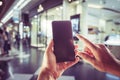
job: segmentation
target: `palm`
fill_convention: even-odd
[[[49,71],[50,69],[53,73],[54,71],[54,75],[56,76],[57,79],[68,67],[70,67],[79,61],[78,60],[77,58],[75,61],[71,62],[64,62],[58,63],[56,62],[56,58],[53,52],[53,42],[51,42],[49,46],[48,45],[47,49],[45,53],[44,60],[44,64],[48,69],[49,67]]]
[[[74,62],[64,62],[58,63],[56,62],[56,58],[52,50],[50,50],[49,53],[48,57],[49,55],[49,57],[47,61],[48,61],[49,65],[48,65],[50,69],[54,72],[55,72],[57,79],[68,67],[72,66],[73,63],[76,63]]]

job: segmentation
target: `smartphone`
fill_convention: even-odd
[[[56,61],[58,62],[73,61],[75,60],[75,55],[74,48],[73,39],[72,30],[72,26],[70,21],[53,21],[52,24],[52,31],[53,35],[54,49],[54,53],[56,57]]]

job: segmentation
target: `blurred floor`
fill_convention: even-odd
[[[29,79],[27,80],[36,80],[38,72],[40,72],[36,70],[38,70],[41,64],[43,56],[44,53],[43,48],[39,49],[35,48],[31,48],[24,46],[21,45],[19,50],[15,49],[17,48],[12,48],[11,52],[10,50],[10,55],[6,57],[0,57],[0,70],[1,68],[4,72],[3,76],[2,74],[2,79],[0,79],[1,80],[20,80],[18,79],[11,79],[14,78],[21,77],[21,79],[23,80],[22,78],[24,75],[25,80]],[[113,76],[113,75],[100,72],[95,69],[90,65],[86,63],[82,62],[78,62],[77,64],[70,68],[66,70],[63,74],[63,75],[65,75],[58,79],[65,80],[65,79],[68,80],[120,80],[120,78],[116,76]],[[37,71],[37,74],[36,72]],[[31,79],[30,78],[31,76]]]
[[[36,48],[31,48],[24,46],[22,46],[21,44],[20,49],[15,49],[17,48],[12,47],[11,51],[9,52],[9,56],[4,56],[0,57],[0,70],[1,68],[4,73],[5,74],[1,77],[6,77],[1,80],[5,79],[4,80],[11,76],[15,76],[13,75],[17,73],[22,74],[34,74],[35,71],[40,67],[42,59],[44,52],[45,51],[41,51]]]

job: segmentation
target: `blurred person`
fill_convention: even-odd
[[[4,55],[4,49],[3,51],[4,43],[4,39],[3,35],[3,31],[0,27],[0,55]]]
[[[23,44],[24,48],[29,48],[30,46],[30,36],[29,38],[27,33],[23,39]]]
[[[9,69],[8,65],[8,61],[0,61],[0,77],[1,79],[0,80],[7,80],[8,78],[9,77],[10,77]]]
[[[20,47],[20,35],[18,31],[17,34],[15,36],[17,47],[18,50]]]
[[[26,47],[29,47],[29,38],[27,34],[26,34],[25,39],[26,43],[25,41],[26,44]]]
[[[0,71],[0,80],[2,80],[3,74],[4,76],[4,72],[1,68]]]
[[[5,26],[3,29],[4,34],[3,32],[4,38],[4,48],[3,46],[4,50],[4,52],[7,56],[9,53],[10,48],[11,49],[10,41],[10,37],[8,32],[7,31]]]
[[[14,43],[13,32],[14,31],[9,31],[10,43],[12,46]]]
[[[98,70],[103,72],[107,72],[115,75],[120,76],[120,61],[116,59],[113,55],[108,49],[107,47],[102,44],[95,44],[90,41],[84,37],[80,35],[77,34],[77,38],[82,41],[85,45],[84,51],[80,51],[75,48],[75,51],[76,55],[80,56],[82,58],[87,62],[92,65],[92,66]],[[55,80],[62,75],[63,72],[70,67],[75,64],[80,60],[76,57],[76,60],[73,62],[68,62],[56,63],[56,59],[54,54],[53,51],[53,41],[51,41],[48,46],[45,52],[42,65],[40,70],[41,70],[38,76],[37,80]]]

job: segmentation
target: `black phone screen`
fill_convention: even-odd
[[[74,61],[75,59],[75,55],[73,42],[72,29],[71,22],[69,21],[53,21],[52,24],[53,39],[54,43],[54,53],[56,57],[57,62]]]

